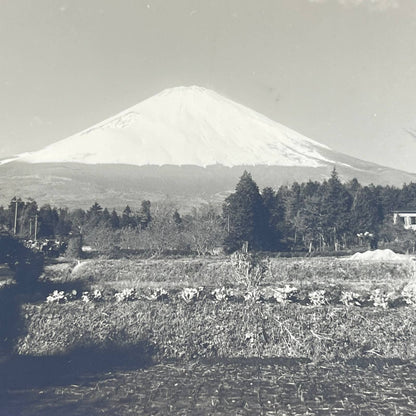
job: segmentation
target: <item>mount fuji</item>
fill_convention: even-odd
[[[229,167],[243,165],[267,165],[315,167],[337,163],[323,155],[329,148],[267,118],[208,89],[194,86],[168,89],[94,126],[36,152],[20,154],[16,160],[32,163],[56,163],[69,162],[93,164],[124,164],[140,166],[149,165],[192,165],[205,167],[217,164]]]
[[[193,197],[202,200],[221,198],[224,193],[232,189],[244,169],[249,170],[260,186],[276,186],[286,183],[311,179],[318,180],[327,178],[334,166],[343,179],[357,178],[363,183],[401,184],[416,179],[416,175],[380,166],[341,154],[209,89],[193,86],[168,89],[112,117],[81,132],[34,152],[24,153],[0,162],[0,191],[7,199],[15,195],[34,198],[39,201],[63,205],[87,205],[97,200],[109,206],[121,206],[144,199],[160,198],[165,195]]]

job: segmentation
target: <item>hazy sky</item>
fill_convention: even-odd
[[[416,172],[416,0],[110,0],[0,0],[0,158],[20,152],[35,150],[82,130],[168,87],[197,84],[214,90],[339,151],[364,159],[406,170]]]

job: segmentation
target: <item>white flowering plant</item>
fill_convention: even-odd
[[[314,306],[321,306],[326,305],[329,303],[327,298],[326,296],[326,292],[324,289],[321,289],[310,292],[308,296],[310,303]]]
[[[406,304],[413,306],[416,306],[416,282],[411,281],[403,289],[401,294]]]
[[[54,290],[51,294],[47,296],[46,301],[48,303],[63,303],[67,301],[68,299],[64,292],[65,291],[62,291]]]
[[[254,288],[254,289],[249,290],[244,293],[243,297],[245,301],[258,302],[262,300],[262,296],[260,291]]]
[[[127,301],[131,301],[137,299],[136,294],[136,292],[134,288],[125,288],[127,289],[123,289],[121,292],[117,292],[114,296],[116,301],[118,302]]]
[[[284,303],[294,301],[298,292],[298,289],[295,287],[287,285],[283,286],[285,287],[277,288],[273,288],[271,291],[270,296],[270,300],[274,300],[278,303]]]
[[[89,292],[85,291],[84,291],[81,296],[81,300],[86,303],[90,302]]]
[[[156,288],[151,290],[150,291],[146,297],[148,300],[155,301],[159,301],[168,299],[169,294],[168,293],[165,289],[161,288]]]
[[[389,293],[388,294],[384,292],[380,289],[376,289],[371,293],[370,298],[370,302],[373,302],[374,307],[381,307],[385,309],[389,307],[393,299],[393,294]]]
[[[361,300],[360,299],[360,295],[354,292],[350,291],[343,291],[341,294],[340,298],[340,302],[346,306],[361,306],[362,304]]]
[[[101,291],[99,289],[95,289],[92,293],[92,297],[94,301],[99,301],[103,300],[103,296]]]
[[[223,287],[214,289],[211,293],[211,294],[216,301],[230,300],[232,298],[236,296],[235,292],[232,288],[228,288],[224,286]]]
[[[186,303],[190,303],[199,299],[201,293],[203,289],[204,288],[183,288],[181,292],[180,291],[180,296]]]

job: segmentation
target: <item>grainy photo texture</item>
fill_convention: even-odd
[[[0,416],[197,415],[416,415],[416,73],[416,1],[407,0],[1,0],[0,13]]]

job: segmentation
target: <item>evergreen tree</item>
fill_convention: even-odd
[[[345,187],[350,194],[354,199],[357,193],[362,187],[361,185],[356,178],[354,178],[348,182]]]
[[[320,197],[319,193],[305,198],[303,206],[298,213],[297,218],[297,226],[299,234],[301,235],[304,243],[309,252],[318,248],[322,250],[325,241],[323,225],[322,210],[322,200]]]
[[[322,204],[323,224],[327,241],[332,243],[336,251],[340,240],[346,242],[346,236],[349,231],[350,223],[350,212],[352,204],[352,197],[341,182],[335,169],[334,168],[328,181],[324,185],[324,191]]]
[[[141,204],[141,208],[139,214],[139,221],[141,228],[142,229],[146,229],[152,220],[150,208],[151,208],[151,202],[147,200],[143,200]]]
[[[106,227],[111,227],[111,216],[107,208],[104,208],[104,209],[102,213],[101,223]]]
[[[132,211],[128,204],[123,211],[122,214],[120,224],[122,228],[126,228],[129,227],[130,223],[130,219],[132,212]]]
[[[399,209],[412,209],[412,210],[416,208],[416,183],[412,182],[408,184],[404,184],[400,193],[397,203]]]
[[[286,206],[287,218],[289,221],[295,217],[300,209],[301,209],[301,187],[298,182],[294,182],[291,187],[286,199]]]
[[[278,211],[281,216],[282,220],[279,225],[279,229],[281,233],[281,238],[282,238],[281,242],[283,247],[290,247],[290,240],[294,234],[293,227],[289,219],[289,216],[287,211],[288,201],[290,194],[290,189],[286,186],[281,186],[276,193],[276,195],[278,202]]]
[[[62,209],[62,208],[58,210],[58,216],[59,218],[56,227],[55,234],[61,236],[61,237],[69,235],[70,232],[72,228],[72,222],[71,222],[69,214],[68,209]]]
[[[381,211],[381,215],[383,219],[386,217],[390,217],[394,211],[400,208],[399,204],[401,189],[391,186],[377,186],[377,190],[380,206]]]
[[[113,210],[111,213],[110,220],[110,224],[111,228],[115,230],[120,228],[120,219],[115,209],[113,209]]]
[[[34,228],[35,218],[38,213],[38,209],[37,202],[30,198],[27,202],[21,204],[20,213],[18,217],[18,221],[19,225],[18,230],[20,235],[26,238],[30,238],[34,237]]]
[[[8,227],[8,210],[6,209],[2,206],[0,206],[0,231],[3,227],[3,229],[7,229]]]
[[[263,189],[262,194],[261,194],[266,212],[266,217],[269,218],[269,222],[268,226],[270,235],[270,242],[269,249],[277,250],[282,248],[282,233],[283,229],[282,225],[284,220],[284,206],[283,201],[281,201],[277,193],[275,193],[273,189],[269,187]]]
[[[354,199],[351,213],[353,230],[356,233],[362,233],[367,232],[376,234],[381,223],[382,219],[380,212],[380,207],[377,195],[377,192],[374,186],[370,187],[366,186],[358,191]]]
[[[86,216],[87,222],[89,227],[95,227],[99,224],[102,219],[103,208],[96,202],[89,208],[91,209],[87,210]]]
[[[249,173],[245,171],[236,187],[236,191],[227,197],[223,206],[223,216],[226,223],[228,234],[225,239],[225,246],[227,250],[234,251],[242,247],[245,242],[248,242],[249,249],[258,250],[270,249],[271,243],[271,238],[268,226],[269,220],[257,185],[254,181]]]
[[[319,195],[321,191],[321,184],[318,182],[314,182],[310,180],[305,184],[301,184],[301,201],[302,201],[307,198],[310,198],[315,197]]]
[[[38,237],[55,237],[55,230],[58,223],[59,219],[58,213],[56,208],[52,208],[49,204],[45,204],[40,208],[39,213],[39,221],[38,219],[39,228]]]
[[[295,245],[297,244],[298,231],[297,228],[297,215],[300,210],[302,206],[301,197],[301,188],[298,182],[294,182],[291,187],[285,199],[286,222],[288,226],[287,232],[291,234],[290,237]]]

